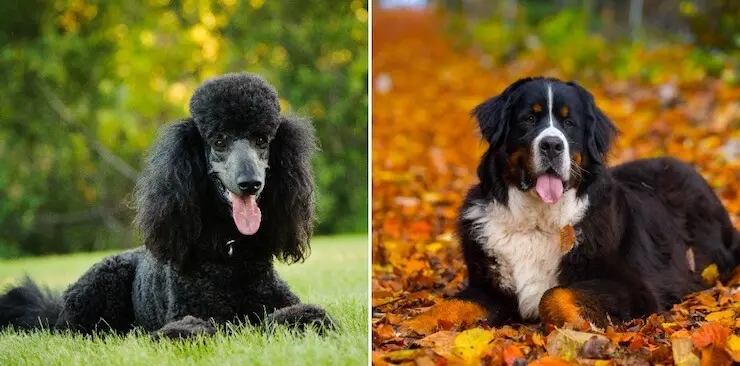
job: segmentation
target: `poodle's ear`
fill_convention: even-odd
[[[506,138],[509,128],[510,97],[516,89],[527,82],[532,80],[532,78],[523,78],[510,85],[500,94],[487,100],[478,106],[472,111],[472,115],[476,118],[482,135],[489,143],[492,149],[496,149],[502,145]]]
[[[136,213],[135,224],[142,234],[144,244],[157,258],[171,263],[178,268],[183,268],[188,260],[192,250],[196,248],[202,230],[201,213],[201,206],[206,189],[207,179],[207,164],[205,160],[204,144],[195,124],[190,118],[182,122],[165,127],[149,154],[146,164],[136,183],[135,194]]]
[[[566,83],[575,88],[578,92],[580,98],[586,109],[586,144],[585,149],[592,163],[599,164],[603,164],[606,155],[610,149],[612,143],[619,132],[616,127],[608,117],[600,110],[596,104],[592,94],[574,81]]]
[[[310,121],[294,117],[280,116],[280,123],[275,137],[270,143],[269,170],[263,193],[260,197],[259,204],[262,214],[262,225],[257,233],[260,242],[269,242],[275,249],[275,254],[278,259],[290,263],[301,261],[308,255],[310,241],[313,231],[315,207],[314,198],[315,183],[311,163],[316,147],[314,131]]]

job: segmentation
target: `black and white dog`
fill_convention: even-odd
[[[403,324],[412,329],[423,330],[423,324],[436,324],[425,316],[445,317],[444,306],[467,304],[481,309],[467,313],[487,319],[494,326],[511,321],[542,321],[558,325],[566,323],[604,327],[609,319],[618,322],[663,310],[680,301],[683,296],[705,287],[699,273],[709,264],[717,264],[721,275],[728,275],[740,259],[740,237],[723,206],[704,179],[690,166],[672,158],[644,159],[607,169],[605,159],[618,130],[595,104],[593,96],[579,84],[540,77],[519,80],[473,110],[482,134],[489,145],[478,167],[479,183],[470,189],[459,212],[458,231],[469,276],[469,285],[452,300],[438,304],[437,309]]]

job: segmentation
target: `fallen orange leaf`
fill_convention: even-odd
[[[507,345],[503,350],[503,355],[504,361],[506,365],[513,365],[517,359],[524,358],[524,354],[522,352],[520,348],[514,345]]]
[[[717,323],[706,323],[692,334],[692,339],[693,343],[696,347],[701,349],[713,345],[724,345],[728,336],[731,334],[731,330]]]
[[[395,335],[395,331],[391,325],[386,324],[382,324],[376,328],[376,332],[378,337],[381,341],[390,339],[394,337]]]
[[[529,362],[529,366],[568,366],[571,364],[566,361],[559,358],[557,358],[549,356],[545,356],[543,357],[538,359],[530,363]]]

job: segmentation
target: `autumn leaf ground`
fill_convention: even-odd
[[[694,164],[707,179],[730,212],[736,227],[740,221],[740,197],[737,183],[740,179],[740,161],[726,161],[720,152],[731,140],[740,138],[738,129],[740,89],[702,76],[702,72],[686,71],[669,52],[652,56],[651,63],[663,58],[664,70],[651,83],[617,78],[609,69],[589,77],[580,77],[572,67],[550,62],[542,50],[530,52],[505,63],[496,63],[472,40],[445,32],[445,18],[428,11],[377,11],[373,12],[373,23],[372,248],[373,270],[372,321],[373,363],[393,363],[440,364],[485,361],[510,364],[532,361],[554,364],[579,361],[593,364],[596,357],[603,364],[675,363],[686,364],[721,364],[740,359],[738,337],[740,304],[736,280],[693,295],[665,314],[658,314],[601,332],[593,330],[586,333],[547,329],[540,324],[513,325],[491,330],[480,324],[462,325],[440,324],[433,334],[402,333],[397,324],[418,314],[462,287],[466,276],[452,227],[458,205],[469,186],[475,182],[475,169],[484,148],[469,113],[475,105],[496,94],[521,76],[543,75],[577,79],[593,93],[599,105],[623,131],[609,160],[614,164],[640,157],[671,155]],[[673,96],[659,91],[662,84],[668,85]]]
[[[288,266],[280,265],[277,270],[302,300],[324,306],[341,325],[341,330],[322,337],[312,331],[299,336],[282,327],[269,332],[248,327],[239,327],[234,335],[219,333],[215,337],[193,341],[152,341],[146,334],[131,334],[123,336],[85,337],[66,335],[53,335],[46,332],[24,333],[11,332],[0,333],[0,365],[38,364],[43,365],[68,365],[75,364],[108,365],[223,364],[286,365],[309,364],[363,365],[368,361],[367,332],[367,236],[349,236],[314,239],[312,254],[305,263]],[[90,253],[27,259],[0,261],[0,284],[7,285],[27,273],[43,284],[61,289],[76,278],[106,253]]]

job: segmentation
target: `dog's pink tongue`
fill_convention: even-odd
[[[253,235],[258,231],[261,221],[261,212],[258,206],[254,195],[250,195],[243,197],[230,193],[231,195],[234,221],[239,231],[245,235]]]
[[[559,201],[562,196],[564,190],[563,183],[559,178],[549,175],[543,175],[538,177],[536,182],[536,186],[535,188],[540,197],[545,203],[549,204],[553,204]]]

